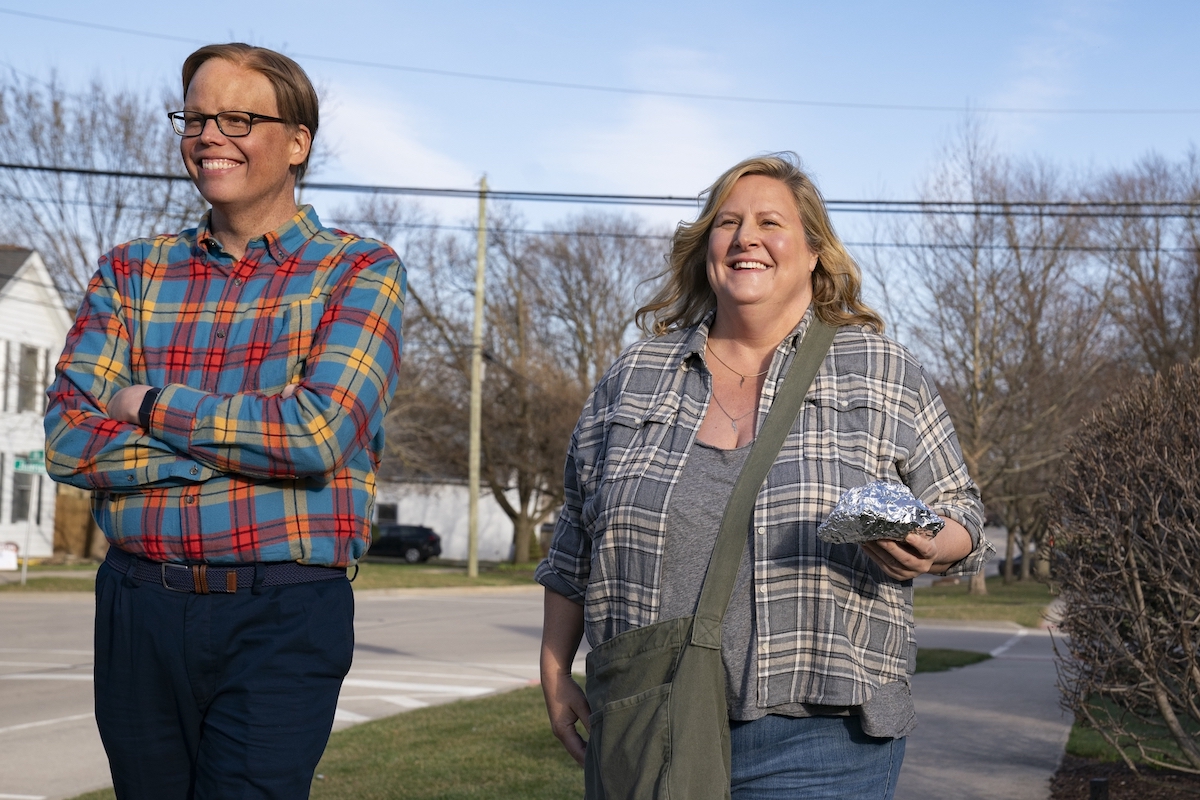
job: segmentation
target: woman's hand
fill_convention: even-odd
[[[587,743],[577,732],[576,723],[581,721],[588,730],[591,711],[584,692],[574,680],[571,671],[575,655],[582,637],[584,624],[582,606],[547,588],[545,595],[544,621],[540,663],[541,683],[552,731],[573,758],[582,766]]]
[[[935,538],[919,533],[909,533],[903,541],[885,540],[863,543],[861,546],[869,557],[889,576],[898,580],[909,580],[919,575],[932,572],[944,572],[949,566],[970,554],[972,544],[970,535],[963,526],[954,520],[942,517],[945,525]]]
[[[589,729],[588,721],[591,711],[584,692],[570,675],[550,675],[542,673],[542,686],[552,731],[572,757],[582,766],[587,744],[576,728],[576,722],[583,722],[585,729]]]

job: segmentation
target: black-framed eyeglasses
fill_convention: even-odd
[[[206,114],[190,111],[176,111],[168,114],[175,132],[182,137],[194,137],[201,134],[209,119],[215,120],[218,130],[226,137],[234,138],[248,136],[256,122],[269,122],[288,123],[285,119],[244,111],[225,111],[214,114]]]

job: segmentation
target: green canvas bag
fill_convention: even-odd
[[[592,712],[585,761],[586,800],[718,800],[730,797],[730,742],[724,671],[721,655],[723,618],[731,596],[757,495],[790,430],[837,330],[814,318],[800,345],[797,355],[752,446],[726,508],[694,616],[668,620],[622,633],[589,652],[586,661],[586,693]]]

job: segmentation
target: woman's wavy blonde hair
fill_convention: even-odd
[[[647,334],[658,335],[696,324],[716,305],[716,298],[707,278],[707,256],[709,235],[718,210],[728,197],[737,181],[746,175],[761,175],[784,182],[794,196],[809,248],[819,256],[812,278],[815,311],[821,319],[832,326],[862,323],[881,333],[884,327],[883,318],[861,301],[861,271],[835,232],[819,190],[800,167],[799,157],[790,151],[746,159],[726,171],[705,193],[707,197],[700,215],[693,223],[679,223],[673,238],[667,268],[659,277],[667,277],[665,284],[648,303],[636,312],[637,325]]]

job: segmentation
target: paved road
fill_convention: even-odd
[[[915,676],[914,687],[920,726],[910,739],[897,800],[936,798],[1044,800],[1070,725],[1058,710],[1049,638],[1044,632],[1030,631],[1018,637],[1015,626],[954,626],[923,623],[917,627],[920,645],[997,652],[994,659],[962,670]],[[541,629],[541,590],[509,590],[360,592],[357,598],[355,661],[339,702],[336,728],[410,709],[527,685],[537,679],[536,651]],[[109,784],[107,767],[91,713],[91,597],[75,593],[37,596],[0,595],[0,800],[68,797]]]
[[[492,693],[537,681],[537,649],[541,628],[541,589],[519,588],[452,592],[370,591],[357,594],[355,663],[342,689],[334,729],[414,708]],[[57,800],[111,784],[107,764],[92,715],[92,637],[93,599],[87,594],[66,593],[35,596],[0,595],[0,800]]]
[[[918,623],[917,638],[919,646],[970,650],[992,653],[993,659],[966,668],[940,673],[925,673],[914,676],[913,688],[919,728],[910,737],[895,800],[924,800],[953,797],[957,800],[1043,800],[1049,796],[1049,781],[1061,760],[1072,720],[1060,709],[1051,639],[1048,631],[1021,629],[1014,625],[976,625]]]

